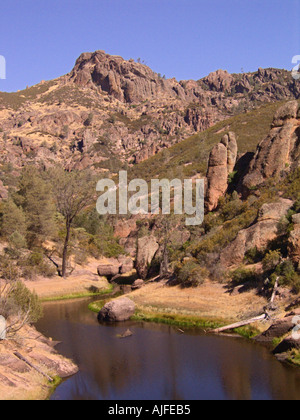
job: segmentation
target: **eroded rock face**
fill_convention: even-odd
[[[138,239],[138,247],[137,252],[136,267],[138,275],[141,279],[146,280],[149,270],[154,257],[159,248],[159,245],[156,240],[154,236],[148,236]]]
[[[300,268],[300,214],[297,214],[292,217],[292,220],[294,224],[294,228],[290,233],[288,241],[288,250],[290,258],[292,259],[294,263],[298,264],[299,270]]]
[[[278,231],[278,224],[281,218],[286,215],[286,214],[293,204],[292,200],[280,199],[279,202],[270,204],[265,204],[261,209],[256,223],[247,229],[241,230],[238,234],[236,239],[227,247],[222,251],[220,259],[221,265],[227,268],[242,263],[247,252],[252,249],[257,248],[257,250],[261,251],[265,250],[269,243],[277,237]]]
[[[90,168],[101,173],[106,170],[113,171],[112,158],[131,165],[142,161],[198,132],[202,131],[227,118],[240,112],[241,108],[251,110],[259,104],[283,100],[298,99],[300,95],[300,84],[292,80],[288,71],[275,69],[259,70],[254,73],[234,75],[223,70],[219,70],[198,81],[191,80],[179,81],[163,77],[142,63],[107,54],[103,51],[82,54],[69,74],[48,82],[43,82],[29,89],[26,95],[13,93],[0,98],[0,127],[5,136],[0,136],[0,152],[3,163],[10,164],[19,169],[29,162],[48,169],[56,162],[68,170]],[[278,115],[277,121],[285,120]],[[17,101],[21,107],[14,108]]]
[[[120,322],[128,320],[134,315],[135,311],[135,303],[130,299],[125,297],[125,298],[116,299],[106,304],[98,314],[98,320],[106,322]]]
[[[94,53],[87,53],[83,54],[79,57],[71,74],[70,79],[80,86],[87,87],[96,86],[105,92],[122,102],[130,103],[134,103],[153,98],[159,95],[166,95],[174,98],[177,96],[170,83],[155,73],[148,67],[140,63],[137,63],[133,60],[126,61],[122,57],[109,55],[102,51],[97,51]]]
[[[207,177],[206,207],[207,211],[213,211],[218,205],[219,199],[226,193],[228,186],[228,175],[233,172],[237,158],[237,151],[238,151],[236,138],[234,133],[230,132],[223,137],[220,143],[215,146],[210,154],[208,166]]]
[[[259,144],[255,155],[252,161],[248,172],[243,181],[243,187],[246,194],[252,189],[262,184],[266,179],[279,177],[283,173],[289,172],[298,166],[300,161],[300,144],[299,140],[300,136],[299,105],[298,101],[292,101],[279,108],[274,117],[273,127],[267,137]]]

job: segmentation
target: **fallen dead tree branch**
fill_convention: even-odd
[[[236,329],[262,320],[267,319],[267,314],[262,314],[260,316],[243,321],[239,322],[226,326],[216,329],[212,330],[213,333],[220,333],[225,331],[230,330]]]
[[[232,330],[245,326],[249,325],[256,322],[268,319],[270,318],[270,315],[268,311],[272,309],[275,299],[279,283],[279,278],[277,278],[274,287],[270,302],[266,308],[264,308],[265,313],[259,316],[246,320],[239,322],[210,331],[217,334],[225,331]]]
[[[18,352],[14,352],[14,355],[19,359],[24,362],[33,369],[37,371],[39,373],[45,377],[46,377],[49,382],[53,382],[54,381],[53,378],[52,378],[36,366],[34,365],[27,359]]]

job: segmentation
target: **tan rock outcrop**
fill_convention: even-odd
[[[290,232],[288,242],[288,250],[290,258],[291,258],[296,265],[297,263],[300,270],[300,214],[297,214],[292,217],[292,220],[294,224],[294,229]]]
[[[212,151],[209,158],[207,176],[207,187],[205,204],[207,211],[213,211],[218,205],[219,199],[226,193],[228,186],[228,175],[233,172],[236,163],[237,155],[237,151],[238,151],[236,138],[234,133],[230,132],[223,137],[220,143],[215,146]]]
[[[108,280],[111,280],[112,278],[120,273],[120,271],[121,263],[117,260],[119,259],[112,258],[104,260],[99,264],[97,271],[98,271],[98,275],[102,277],[107,277]]]
[[[292,101],[279,108],[274,117],[273,127],[267,137],[259,144],[255,155],[250,165],[249,170],[243,181],[243,187],[245,194],[261,184],[267,179],[280,177],[282,173],[288,172],[297,167],[300,161],[300,128],[299,113],[299,103],[296,101]]]
[[[257,250],[261,251],[265,250],[269,243],[277,237],[278,231],[278,224],[281,218],[286,215],[287,211],[292,207],[293,203],[291,200],[281,199],[276,203],[265,204],[261,209],[256,223],[247,229],[241,230],[238,234],[236,239],[221,252],[220,261],[221,265],[227,268],[242,263],[247,252],[252,249],[257,248]]]
[[[155,255],[159,248],[159,245],[155,237],[153,235],[149,236],[146,236],[142,238],[138,239],[138,246],[137,253],[136,266],[137,272],[139,277],[144,280],[146,279],[152,262]]]

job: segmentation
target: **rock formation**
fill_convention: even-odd
[[[144,280],[140,279],[137,279],[132,285],[132,290],[137,290],[143,287],[145,284]]]
[[[133,259],[125,255],[120,255],[118,258],[119,264],[120,262],[120,274],[124,274],[129,273],[134,269],[134,264]]]
[[[98,320],[106,322],[120,322],[128,320],[134,315],[135,311],[135,303],[131,299],[124,297],[126,298],[120,298],[112,301],[106,304],[98,314]]]
[[[110,280],[114,277],[119,274],[120,270],[120,264],[118,260],[116,259],[111,258],[106,261],[101,263],[98,267],[98,275],[102,277],[107,277],[108,280]]]
[[[213,211],[218,205],[219,199],[226,193],[228,186],[228,175],[233,172],[236,163],[237,155],[237,141],[234,133],[230,132],[223,137],[220,143],[215,146],[210,154],[208,166],[207,177],[206,207],[207,211]]]
[[[119,255],[118,259],[114,258],[111,258],[102,260],[97,269],[99,277],[100,276],[106,277],[110,281],[116,276],[120,274],[124,274],[128,273],[132,271],[134,267],[134,264],[132,258],[123,255]]]
[[[144,280],[146,279],[153,259],[155,255],[159,248],[159,246],[154,236],[152,235],[150,236],[146,236],[138,239],[137,257],[136,262],[136,266],[137,272],[139,277]]]
[[[0,94],[0,143],[0,153],[4,164],[12,165],[16,168],[21,168],[29,162],[47,168],[58,162],[68,170],[90,168],[98,172],[113,171],[122,163],[135,164],[147,159],[166,148],[229,117],[271,101],[294,99],[300,96],[299,82],[291,81],[290,73],[283,70],[269,69],[241,75],[232,75],[223,70],[219,70],[198,81],[189,80],[179,82],[174,79],[167,79],[154,72],[143,63],[107,54],[103,51],[82,54],[69,74],[48,82],[43,82],[24,91],[8,94]]]
[[[220,261],[222,266],[228,268],[232,266],[241,264],[243,261],[245,256],[248,251],[255,248],[259,251],[265,250],[269,243],[277,237],[278,231],[278,224],[281,218],[286,215],[286,214],[293,204],[292,200],[280,199],[277,203],[267,204],[263,205],[258,216],[257,222],[248,228],[240,231],[234,241],[222,251]]]
[[[246,193],[262,184],[266,179],[277,178],[286,173],[299,166],[300,158],[300,120],[299,103],[296,101],[292,101],[279,108],[274,117],[272,128],[268,136],[259,144],[255,155],[252,161],[248,172],[243,181],[243,188]]]
[[[268,330],[263,333],[255,338],[255,341],[262,342],[271,342],[276,338],[280,338],[286,335],[291,332],[294,328],[295,326],[294,319],[295,315],[293,314],[288,314],[285,318],[277,320],[275,320]]]
[[[297,214],[291,217],[294,225],[294,229],[290,232],[288,242],[288,247],[289,255],[293,262],[298,265],[298,266],[300,270],[300,214]]]

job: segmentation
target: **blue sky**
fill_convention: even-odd
[[[300,0],[2,0],[0,12],[0,54],[6,58],[6,80],[0,80],[0,91],[15,91],[37,83],[42,80],[48,80],[69,73],[80,53],[101,49],[111,54],[122,55],[125,59],[140,58],[155,71],[180,80],[189,79],[198,79],[220,68],[226,69],[230,72],[254,71],[261,67],[293,68],[291,61],[293,56],[300,55]]]

